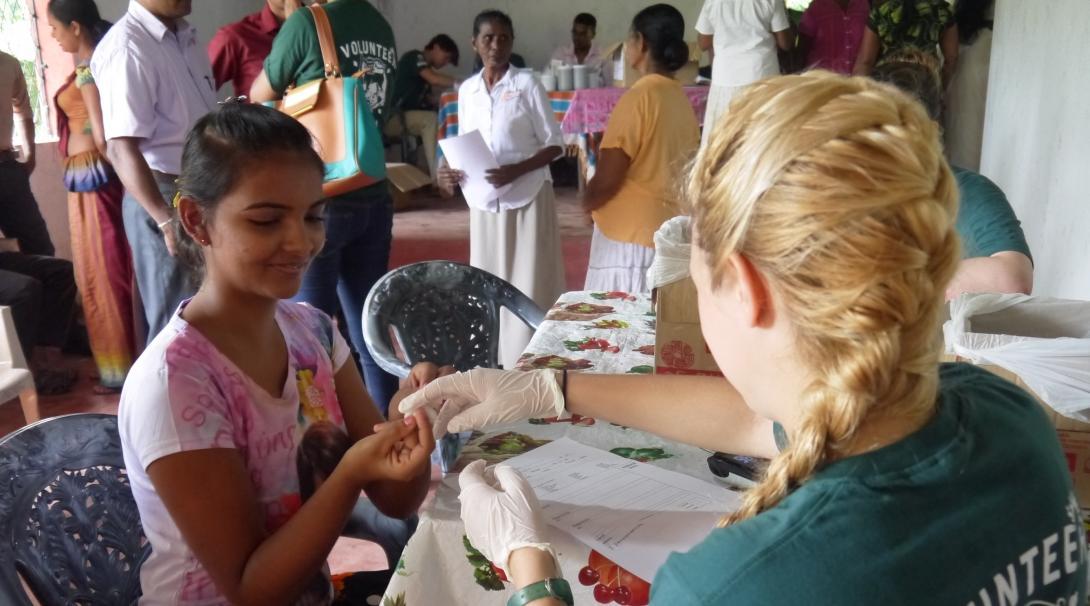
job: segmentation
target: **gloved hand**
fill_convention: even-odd
[[[515,371],[478,368],[473,370],[439,378],[402,400],[398,409],[407,416],[417,409],[425,408],[433,422],[433,430],[437,439],[448,432],[458,432],[539,417],[567,417],[564,399],[559,382],[559,372],[551,370]]]
[[[542,517],[536,494],[525,478],[513,467],[502,463],[487,469],[483,460],[478,460],[467,466],[461,473],[459,479],[460,488],[461,514],[469,541],[491,562],[509,572],[508,561],[511,552],[519,548],[530,547],[541,549],[555,555],[547,541],[547,527]]]

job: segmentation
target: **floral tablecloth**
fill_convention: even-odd
[[[584,292],[566,292],[550,310],[519,361],[518,369],[558,368],[597,373],[651,373],[653,368],[655,320],[648,297],[618,292]],[[383,606],[421,606],[457,604],[488,606],[506,604],[512,588],[497,569],[471,546],[465,536],[459,512],[457,473],[453,473],[442,479],[433,502],[421,512],[419,527],[406,548],[384,598]],[[575,416],[568,420],[538,419],[473,433],[453,469],[458,470],[473,460],[502,461],[562,437],[711,482],[728,483],[712,475],[705,462],[709,452],[600,420]],[[647,603],[651,579],[640,579],[564,533],[554,529],[550,539],[559,554],[564,576],[571,584],[576,604],[614,603],[641,606]],[[731,479],[730,485],[743,486],[744,482]]]

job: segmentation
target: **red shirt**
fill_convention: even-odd
[[[842,9],[837,0],[814,0],[804,13],[800,23],[800,33],[810,39],[810,48],[807,58],[807,67],[824,69],[845,74],[851,74],[867,24],[870,7],[868,0],[850,0],[847,9]]]
[[[239,21],[220,28],[209,43],[208,52],[217,88],[229,81],[233,83],[236,95],[248,95],[253,82],[263,69],[263,62],[271,51],[273,40],[280,29],[281,25],[267,4],[260,12],[249,15]]]

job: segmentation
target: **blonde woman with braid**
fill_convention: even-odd
[[[694,223],[693,269],[704,335],[726,378],[567,376],[566,399],[556,374],[476,370],[439,379],[402,403],[402,411],[430,407],[438,433],[569,412],[592,416],[719,451],[774,457],[765,476],[698,546],[669,558],[652,582],[652,604],[966,605],[1086,603],[1086,551],[1079,510],[1055,434],[1039,405],[1020,389],[976,366],[940,363],[940,318],[946,285],[959,265],[956,182],[942,155],[937,126],[917,102],[891,87],[865,79],[813,73],[764,80],[736,98],[688,177],[688,196]],[[521,588],[559,575],[533,491],[512,467],[486,469],[478,461],[460,476],[466,535]],[[557,598],[534,601],[535,606],[561,604]]]

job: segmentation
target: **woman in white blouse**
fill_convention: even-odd
[[[727,108],[735,93],[751,83],[780,73],[777,50],[788,50],[792,45],[784,0],[705,0],[697,22],[698,42],[702,50],[709,52],[712,60],[712,84],[706,108],[701,146],[705,145],[718,119]]]
[[[459,88],[459,130],[464,133],[479,130],[501,167],[488,172],[488,180],[496,189],[494,197],[487,201],[470,201],[470,261],[472,265],[507,280],[544,308],[551,306],[563,291],[565,283],[560,234],[548,164],[562,153],[563,139],[545,90],[529,71],[521,71],[509,65],[514,37],[512,20],[501,11],[489,10],[479,14],[474,21],[472,44],[484,64],[483,70],[465,81]],[[531,330],[504,310],[501,315],[499,361],[506,368],[512,368],[532,335]],[[444,166],[437,170],[439,184],[448,193],[466,178],[463,172]]]

